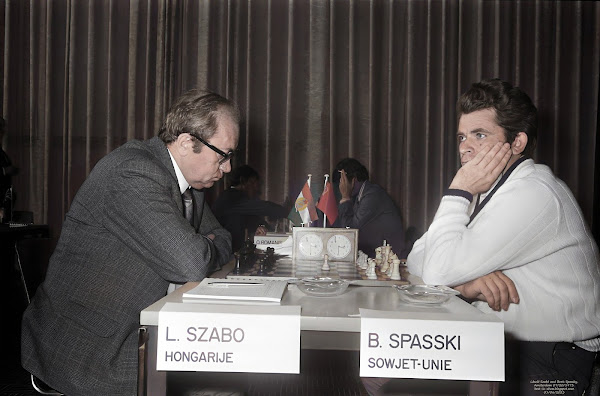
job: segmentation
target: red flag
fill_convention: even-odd
[[[292,208],[288,217],[295,225],[302,223],[306,225],[309,225],[311,221],[314,221],[318,219],[311,191],[307,180],[297,198],[294,207]]]
[[[310,188],[310,187],[307,181],[303,187],[302,192],[301,192],[303,196],[306,201],[306,206],[308,210],[311,222],[312,221],[318,220],[318,216],[315,207],[314,202]],[[297,202],[296,206],[298,206],[298,199]]]
[[[327,181],[323,192],[319,200],[317,207],[319,209],[327,216],[327,222],[331,225],[334,223],[338,215],[338,211],[336,199],[333,190],[331,182]]]

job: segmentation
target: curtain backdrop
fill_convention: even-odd
[[[432,219],[443,192],[458,168],[455,99],[474,82],[497,76],[525,89],[539,108],[540,126],[535,160],[548,165],[571,187],[598,239],[600,194],[598,125],[599,115],[600,3],[575,1],[375,0],[0,0],[3,42],[1,104],[9,131],[3,146],[22,171],[14,180],[17,196],[16,209],[33,211],[36,223],[49,223],[55,238],[74,195],[98,159],[130,139],[144,139],[154,136],[170,103],[183,91],[196,87],[211,89],[238,102],[245,116],[241,126],[239,153],[233,164],[247,163],[258,170],[263,180],[263,198],[277,202],[296,197],[310,173],[314,197],[321,195],[324,173],[330,173],[339,159],[349,156],[357,158],[369,168],[371,179],[385,188],[401,208],[405,223],[424,231]],[[213,199],[227,184],[226,178],[209,192]]]

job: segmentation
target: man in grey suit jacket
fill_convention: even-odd
[[[345,158],[338,162],[333,178],[334,183],[339,183],[339,188],[341,195],[338,208],[338,217],[334,223],[334,227],[347,227],[359,229],[358,244],[360,249],[369,256],[374,257],[376,248],[382,245],[384,240],[391,245],[394,252],[401,258],[405,258],[408,253],[405,249],[404,230],[400,212],[393,200],[382,187],[369,181],[369,173],[365,166],[353,158]]]
[[[200,280],[227,262],[231,256],[231,236],[219,224],[205,202],[202,189],[209,187],[231,169],[230,159],[238,143],[239,131],[239,112],[233,103],[216,94],[191,90],[179,98],[169,111],[157,137],[143,142],[131,141],[110,153],[97,164],[76,195],[66,216],[58,244],[50,261],[46,278],[23,316],[22,329],[22,364],[26,369],[49,385],[68,395],[132,395],[136,393],[138,328],[140,311],[165,295],[169,284]],[[193,191],[194,225],[184,217],[182,193],[189,188]]]

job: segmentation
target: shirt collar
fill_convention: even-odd
[[[183,175],[177,163],[171,153],[170,150],[168,150],[170,157],[174,167],[178,182],[180,189],[180,193],[183,194],[190,186]]]

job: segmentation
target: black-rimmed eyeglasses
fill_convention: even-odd
[[[202,139],[198,135],[190,133],[191,136],[198,140],[206,146],[215,152],[222,157],[219,161],[219,165],[223,164],[229,160],[235,155],[235,151],[231,150],[227,153],[226,153]]]

